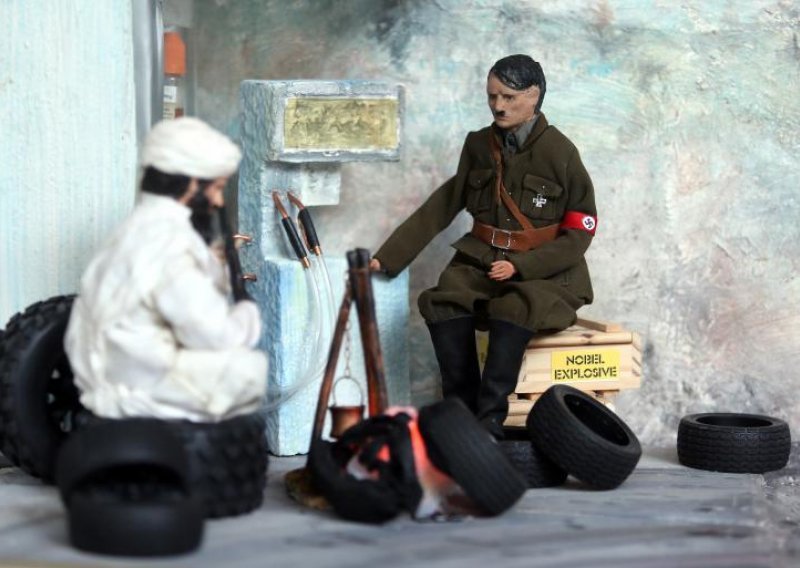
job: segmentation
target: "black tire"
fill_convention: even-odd
[[[150,418],[132,418],[115,420],[98,420],[76,431],[62,446],[56,461],[56,481],[62,498],[66,503],[74,490],[92,476],[129,467],[140,467],[153,466],[165,472],[165,477],[170,475],[184,481],[188,478],[188,457],[182,442],[171,430],[168,422]]]
[[[509,461],[499,445],[461,402],[455,399],[447,399],[420,409],[418,422],[420,431],[426,443],[429,458],[434,465],[455,480],[480,510],[485,514],[492,516],[501,514],[513,505],[526,491],[526,482]]]
[[[585,484],[598,489],[612,489],[620,485],[634,469],[641,455],[641,447],[635,435],[625,423],[609,409],[592,397],[572,387],[564,385],[555,385],[547,390],[535,403],[527,419],[527,427],[533,441],[539,449],[560,467]]]
[[[63,338],[75,296],[59,296],[34,304],[12,318],[6,328],[0,360],[0,450],[13,464],[49,483],[53,479],[55,456],[66,436],[73,430],[75,416],[82,410],[70,367],[63,346]]]
[[[498,442],[500,446],[511,463],[526,480],[528,488],[542,488],[562,485],[566,481],[567,472],[560,468],[533,444],[526,429],[517,428],[511,429],[505,429],[505,439]]]
[[[770,416],[732,413],[702,413],[684,416],[680,421],[677,438],[678,457],[681,464],[692,468],[710,471],[737,473],[763,473],[780,469],[787,465],[791,448],[791,439],[788,424],[782,420]]]
[[[189,482],[194,494],[200,498],[204,506],[206,517],[213,518],[236,516],[252,511],[262,504],[267,479],[268,451],[264,431],[265,425],[263,417],[258,414],[251,414],[231,418],[218,423],[197,423],[186,421],[167,422],[171,429],[181,438],[189,456]]]
[[[220,518],[240,515],[258,508],[262,503],[267,479],[268,453],[264,431],[264,419],[259,413],[234,417],[217,423],[205,423],[170,420],[159,421],[180,440],[188,456],[188,482],[193,495],[201,501],[206,518]],[[90,425],[116,421],[94,416],[89,421]]]
[[[346,472],[341,463],[340,448],[334,443],[321,440],[313,440],[308,455],[307,468],[311,475],[312,482],[315,488],[330,504],[336,514],[347,520],[365,523],[380,524],[395,518],[404,506],[402,497],[396,486],[386,480],[358,479]],[[347,451],[346,455],[352,458],[352,451]]]
[[[2,361],[3,355],[3,351],[5,340],[5,329],[0,329],[0,361]]]
[[[76,548],[94,553],[134,556],[157,556],[181,554],[197,549],[202,539],[204,519],[203,509],[198,499],[190,495],[187,477],[188,458],[180,440],[172,433],[166,423],[153,419],[130,419],[99,422],[79,430],[63,446],[57,462],[57,477],[62,499],[66,506],[70,541]]]
[[[203,533],[203,519],[202,508],[196,501],[127,503],[123,502],[99,502],[91,496],[76,494],[72,498],[67,514],[70,541],[74,547],[89,552],[113,555],[146,557],[174,555],[188,553],[199,547]]]

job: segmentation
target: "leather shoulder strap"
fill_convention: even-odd
[[[502,202],[510,212],[514,218],[521,226],[523,230],[528,231],[534,230],[533,226],[526,216],[522,213],[517,205],[509,195],[504,185],[503,180],[504,167],[500,145],[495,133],[490,131],[490,149],[492,158],[496,165],[495,195],[495,199],[498,204]]]

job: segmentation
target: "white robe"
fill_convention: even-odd
[[[73,308],[64,343],[81,395],[81,403],[96,415],[113,418],[141,416],[198,421],[215,421],[258,410],[266,391],[267,360],[263,353],[253,349],[261,333],[259,309],[253,302],[229,303],[227,271],[191,225],[191,210],[171,198],[143,193],[138,205],[93,258],[81,280],[81,289]]]

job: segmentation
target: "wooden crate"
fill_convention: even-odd
[[[522,363],[518,385],[509,401],[509,413],[505,425],[512,427],[524,427],[526,418],[536,399],[551,386],[558,384],[567,384],[590,394],[605,404],[611,403],[619,390],[639,388],[641,381],[641,338],[637,333],[625,330],[618,324],[579,318],[575,325],[559,333],[535,337],[529,344]]]

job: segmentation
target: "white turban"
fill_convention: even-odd
[[[241,158],[241,151],[230,139],[201,120],[191,117],[182,117],[176,119],[164,120],[156,124],[146,137],[141,154],[141,167],[153,167],[167,174],[176,174],[201,179],[212,179],[229,176],[235,172]]]

